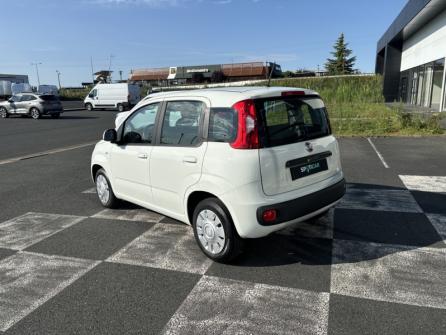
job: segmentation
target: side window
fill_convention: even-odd
[[[123,133],[123,142],[126,144],[151,144],[152,142],[154,133],[156,116],[159,110],[160,104],[156,103],[142,107],[131,115],[125,122]]]
[[[14,102],[19,102],[21,100],[21,96],[12,96],[11,100]]]
[[[174,101],[167,103],[166,111],[164,117],[161,133],[161,144],[184,146],[195,146],[200,140],[200,128],[201,122],[206,106],[203,102],[195,101]]]
[[[237,113],[234,109],[230,108],[211,108],[210,113],[209,127],[208,140],[212,142],[232,142],[235,140],[237,133],[237,126],[238,122],[237,117]]]
[[[97,96],[97,89],[94,89],[90,92],[89,97],[93,97],[92,98]]]
[[[25,102],[30,100],[30,96],[28,95],[22,95],[20,99],[20,102]]]
[[[29,95],[28,97],[28,101],[30,101],[37,100],[37,97],[32,95]]]

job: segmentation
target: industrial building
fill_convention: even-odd
[[[376,73],[383,75],[383,91],[386,101],[391,102],[398,101],[415,106],[422,110],[439,111],[446,111],[445,78],[446,38],[446,0],[409,0],[399,15],[378,42],[376,62]]]
[[[282,71],[280,65],[274,63],[253,62],[249,63],[220,64],[214,65],[181,66],[177,66],[166,68],[140,69],[132,70],[128,81],[139,82],[145,82],[161,86],[167,84],[176,84],[222,82],[226,82],[255,79],[265,79],[269,77],[276,78],[282,76]]]
[[[6,81],[19,84],[24,83],[28,84],[29,83],[29,79],[27,75],[23,75],[5,74],[0,74],[0,81]]]

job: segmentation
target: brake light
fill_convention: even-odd
[[[281,95],[284,97],[291,96],[301,96],[305,95],[305,91],[285,91],[284,93],[283,91]]]
[[[234,142],[231,143],[231,147],[238,149],[259,149],[259,140],[257,120],[255,105],[253,100],[246,100],[235,103],[232,107],[238,112],[238,127],[237,136]]]

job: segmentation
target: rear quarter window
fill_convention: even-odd
[[[237,113],[234,109],[230,108],[211,108],[210,111],[209,128],[208,137],[208,141],[213,142],[224,142],[229,143],[233,142],[236,138],[237,134],[237,126],[238,122],[237,117]]]

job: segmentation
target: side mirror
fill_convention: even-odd
[[[117,139],[117,133],[115,129],[107,129],[103,134],[103,140],[106,141],[113,143],[116,143]]]
[[[14,100],[10,98],[11,99],[8,99],[9,104],[10,103],[13,103],[14,101]]]

